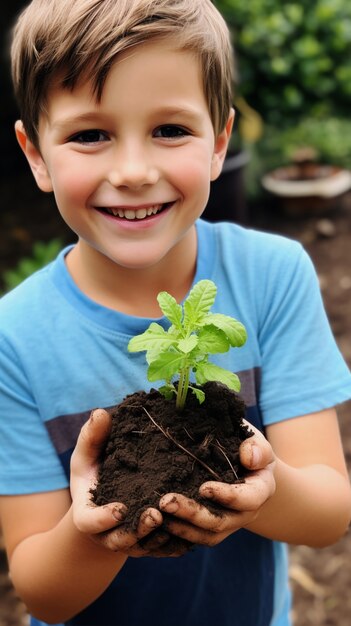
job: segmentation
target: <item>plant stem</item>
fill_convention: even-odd
[[[184,407],[187,395],[189,385],[190,373],[190,368],[188,367],[182,369],[180,373],[180,377],[179,381],[176,402],[176,408],[182,411]]]

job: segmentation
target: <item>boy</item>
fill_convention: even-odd
[[[77,244],[62,251],[57,260],[6,296],[1,303],[0,464],[1,517],[13,582],[35,618],[32,624],[62,622],[90,626],[214,626],[284,626],[289,624],[289,596],[284,542],[323,546],[338,540],[349,524],[351,496],[334,407],[351,396],[350,374],[332,338],[311,264],[299,245],[284,238],[248,231],[234,225],[210,225],[199,219],[207,202],[210,182],[220,174],[232,126],[231,94],[231,51],[226,26],[210,0],[33,0],[17,23],[12,50],[14,81],[22,118],[16,125],[17,138],[41,190],[54,193],[61,216],[78,236]],[[124,503],[94,507],[88,494],[96,476],[99,453],[109,431],[109,415],[104,409],[134,390],[148,387],[143,354],[127,354],[127,341],[160,315],[155,295],[165,288],[181,302],[195,281],[211,277],[220,287],[215,309],[244,321],[250,338],[240,353],[221,355],[217,363],[240,374],[248,419],[255,428],[255,436],[242,444],[241,458],[251,474],[242,486],[208,482],[199,491],[227,507],[221,519],[177,493],[160,497],[160,510],[146,510],[134,534],[123,529]],[[166,543],[172,534],[198,545],[193,551],[169,556]],[[172,514],[161,530],[163,511]]]

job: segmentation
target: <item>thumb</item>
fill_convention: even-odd
[[[92,411],[89,419],[83,426],[80,432],[72,458],[71,464],[76,462],[79,458],[80,464],[94,465],[98,459],[102,448],[110,433],[111,427],[111,418],[109,414],[105,409],[97,408]]]
[[[71,477],[70,486],[73,504],[73,517],[75,525],[82,533],[96,534],[111,529],[123,520],[127,509],[122,503],[114,502],[99,507],[93,504],[91,492],[96,483],[98,462],[102,448],[111,430],[111,417],[105,409],[95,409],[91,414],[89,420],[83,425],[71,458]]]
[[[252,436],[242,442],[239,449],[240,459],[241,463],[249,470],[258,470],[264,468],[275,460],[274,454],[271,445],[261,432],[251,424],[249,424],[250,429],[253,433]]]

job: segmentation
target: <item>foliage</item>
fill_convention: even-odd
[[[305,0],[283,2],[276,0],[251,0],[247,3],[240,0],[213,0],[226,19],[232,33],[237,59],[240,92],[251,106],[261,114],[265,122],[282,128],[306,116],[311,117],[348,116],[351,93],[351,3],[347,0]]]
[[[193,287],[183,305],[178,304],[173,296],[166,292],[160,292],[157,298],[160,308],[171,324],[167,331],[159,324],[153,322],[145,332],[132,338],[127,346],[130,352],[146,351],[146,358],[148,365],[148,380],[152,382],[158,380],[165,380],[165,385],[159,389],[168,399],[176,393],[176,405],[179,410],[183,410],[189,388],[193,391],[200,403],[204,401],[204,391],[190,385],[190,375],[192,371],[199,386],[208,381],[219,381],[235,391],[240,391],[240,382],[237,375],[209,362],[208,355],[227,352],[232,347],[242,346],[246,340],[246,331],[243,325],[232,317],[218,313],[209,313],[215,300],[217,289],[215,284],[209,280],[201,280]],[[172,382],[174,376],[179,376],[177,389]]]
[[[36,271],[45,266],[54,259],[62,248],[62,243],[60,239],[54,239],[48,242],[36,242],[33,246],[31,257],[25,257],[20,260],[15,268],[4,272],[3,275],[3,281],[6,292],[11,290]]]

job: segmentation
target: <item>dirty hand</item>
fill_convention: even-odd
[[[167,494],[160,499],[160,510],[168,514],[165,519],[164,525],[169,532],[183,539],[193,543],[211,546],[216,545],[232,533],[252,523],[256,518],[260,509],[264,504],[275,492],[274,465],[274,453],[269,443],[260,431],[248,424],[254,435],[243,442],[240,447],[240,461],[250,472],[244,483],[230,484],[212,481],[202,484],[199,490],[201,496],[220,504],[225,510],[219,514],[214,514],[204,506],[180,494]]]
[[[95,409],[86,423],[82,428],[74,451],[71,460],[71,489],[73,516],[74,523],[79,531],[110,550],[122,552],[129,556],[163,556],[162,546],[169,542],[169,532],[155,530],[163,523],[163,516],[157,509],[151,508],[145,511],[140,519],[138,527],[135,532],[127,531],[123,524],[127,509],[123,503],[115,502],[100,506],[94,504],[91,497],[91,490],[96,484],[98,469],[98,461],[101,450],[109,434],[111,426],[111,419],[107,411],[103,409]]]

